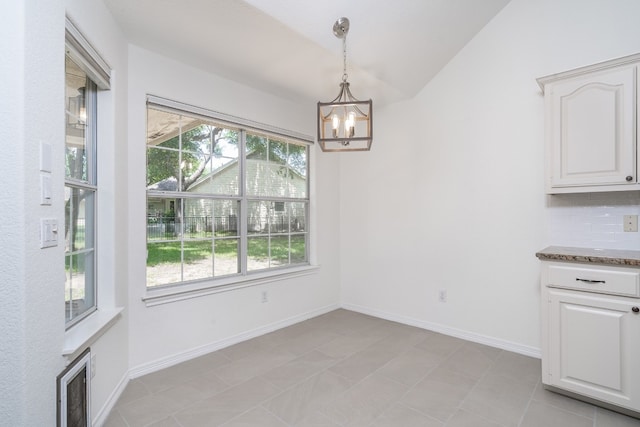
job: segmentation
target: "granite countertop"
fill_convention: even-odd
[[[550,246],[536,253],[536,255],[540,260],[551,261],[562,261],[599,264],[640,267],[640,250],[623,250],[603,249],[581,248],[572,247]]]

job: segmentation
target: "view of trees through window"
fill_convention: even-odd
[[[255,271],[308,263],[308,148],[306,144],[259,132],[228,126],[198,115],[149,106],[147,117],[147,283],[148,287],[236,275],[243,275]]]
[[[65,60],[65,215],[64,235],[65,239],[65,322],[70,326],[96,309],[95,205],[96,201],[96,85],[91,79],[73,59],[66,55]]]

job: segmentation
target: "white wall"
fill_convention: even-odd
[[[640,15],[640,3],[634,0],[512,0],[412,101],[377,111],[374,149],[365,155],[342,157],[341,170],[344,184],[341,195],[342,265],[343,301],[348,307],[463,336],[533,355],[539,353],[539,264],[534,252],[552,244],[578,243],[582,246],[603,246],[595,234],[579,242],[568,240],[555,225],[568,207],[580,209],[587,221],[606,214],[617,218],[623,211],[638,212],[638,198],[610,195],[573,197],[545,196],[543,174],[543,96],[534,79],[538,77],[640,51],[640,29],[635,18]],[[638,241],[619,233],[609,236],[609,247],[640,249]],[[438,302],[438,290],[447,290],[448,302]]]
[[[320,269],[311,275],[147,308],[141,299],[145,292],[146,243],[145,228],[145,163],[146,95],[150,94],[271,125],[313,135],[315,123],[313,119],[315,105],[301,106],[185,65],[135,46],[129,46],[129,144],[127,156],[129,163],[129,208],[127,218],[129,226],[129,264],[130,366],[136,375],[182,360],[256,330],[337,306],[339,301],[338,238],[338,193],[331,188],[337,188],[338,176],[333,172],[337,167],[337,158],[321,157],[318,148],[312,149],[312,180],[316,197],[312,211],[314,226],[315,256]],[[269,291],[269,302],[263,305],[260,296],[263,289]]]
[[[0,268],[2,279],[0,294],[0,344],[0,412],[3,425],[28,426],[47,426],[56,424],[56,378],[68,361],[62,355],[65,334],[64,315],[64,245],[60,243],[56,248],[39,249],[40,218],[56,218],[62,231],[64,223],[64,45],[65,8],[83,20],[79,26],[112,65],[126,71],[126,51],[118,42],[123,42],[100,1],[89,2],[54,0],[15,0],[4,5],[0,24],[3,56],[0,73],[3,77],[0,112],[3,124],[0,137],[3,145],[3,176],[5,184],[1,193],[2,237]],[[101,408],[117,383],[127,373],[126,352],[118,352],[116,348],[105,352],[100,349],[107,338],[109,345],[126,345],[126,331],[122,322],[113,328],[121,328],[114,336],[107,334],[92,344],[99,354],[97,374],[92,388],[94,410]],[[117,263],[114,247],[118,244],[113,221],[106,220],[115,209],[106,209],[100,230],[100,241],[112,243],[100,246],[105,268],[98,278],[112,291],[101,295],[101,301],[113,304],[115,275],[108,273]],[[115,189],[113,166],[115,150],[113,117],[119,114],[105,115],[111,123],[110,147],[100,147],[100,154],[104,156],[100,174],[107,194],[99,200],[106,205],[118,203],[123,198]],[[51,206],[40,206],[40,142],[51,143],[53,169],[51,175],[53,191]],[[122,55],[118,58],[117,49],[122,49]]]
[[[111,87],[108,93],[99,93],[98,104],[98,183],[99,187],[97,253],[99,261],[98,270],[98,307],[104,309],[117,307],[126,307],[128,286],[126,271],[128,260],[128,250],[127,246],[128,226],[126,219],[128,198],[127,141],[127,58],[127,42],[110,13],[101,0],[65,0],[66,13],[111,68]],[[91,398],[92,418],[99,423],[103,422],[114,402],[114,398],[128,380],[128,310],[124,312],[106,332],[90,344],[92,356],[95,360],[95,371],[92,380]]]
[[[0,268],[2,272],[0,344],[0,411],[3,423],[10,425],[51,425],[55,423],[55,377],[65,364],[60,352],[64,333],[63,300],[64,290],[63,247],[39,249],[39,222],[42,217],[62,219],[63,196],[62,187],[56,187],[53,206],[39,206],[39,142],[48,142],[58,148],[63,140],[63,83],[64,9],[61,1],[17,1],[5,6],[1,18],[3,53],[0,69],[3,80],[1,98],[2,131],[3,159],[2,222],[2,252]],[[56,168],[52,175],[53,182],[60,182],[62,168]],[[55,151],[53,162],[62,162],[62,151]]]

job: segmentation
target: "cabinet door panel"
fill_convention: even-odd
[[[640,357],[640,316],[631,311],[634,300],[558,290],[548,288],[550,349],[549,359],[550,383],[561,388],[629,408],[638,408],[640,397],[638,361]]]
[[[561,362],[560,377],[562,381],[569,381],[588,386],[593,384],[617,391],[622,391],[621,372],[621,332],[623,327],[622,320],[624,312],[572,303],[567,301],[559,301],[560,319]]]
[[[620,70],[604,72],[594,75],[580,76],[558,83],[551,88],[549,119],[551,123],[551,186],[556,187],[591,185],[629,184],[626,176],[631,176],[635,182],[635,67],[628,67]]]

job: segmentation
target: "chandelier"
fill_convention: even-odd
[[[350,90],[350,83],[348,82],[347,65],[346,38],[349,28],[349,20],[344,17],[337,19],[332,29],[335,36],[343,40],[343,73],[338,96],[330,102],[318,102],[318,141],[323,151],[327,152],[344,151],[366,151],[370,150],[373,135],[372,128],[372,100],[360,101],[353,96]]]

